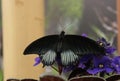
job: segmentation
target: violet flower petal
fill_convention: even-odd
[[[96,74],[105,70],[103,69],[93,68],[95,69],[89,69],[86,71],[90,74]]]
[[[115,71],[115,72],[119,73],[120,71],[120,56],[115,56],[112,60],[111,66],[112,65]]]
[[[108,73],[114,72],[113,71],[113,69],[111,68],[107,68],[104,70]]]
[[[87,37],[88,37],[88,35],[84,33],[80,36]]]
[[[112,54],[112,52],[113,54],[116,50],[117,49],[111,46],[110,47],[106,47],[106,53]]]
[[[80,68],[84,69],[86,67],[85,64],[79,63],[78,68]]]
[[[39,65],[41,61],[40,57],[36,57],[35,59],[35,63],[34,66],[38,65],[38,63]]]

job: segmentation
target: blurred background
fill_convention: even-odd
[[[58,34],[63,30],[67,33],[72,34],[76,34],[81,35],[82,33],[86,33],[89,37],[95,39],[96,41],[99,37],[103,37],[110,41],[110,43],[112,43],[117,49],[117,32],[118,34],[117,25],[117,15],[116,4],[116,0],[44,0],[45,7],[44,5],[45,11],[45,31],[46,35],[51,34]],[[2,61],[2,23],[1,6],[1,0],[0,1],[0,77],[1,79]]]
[[[0,81],[2,80],[2,57],[3,55],[2,50],[2,21],[1,8],[1,0],[0,1]]]
[[[77,1],[69,0],[60,0],[62,1],[56,0],[45,0],[45,9],[46,25],[46,34],[51,34],[60,33],[61,30],[65,30],[68,33],[76,34],[81,35],[79,34],[85,33],[92,38],[97,39],[99,37],[103,37],[110,41],[111,43],[115,43],[113,45],[117,46],[116,37],[118,32],[117,28],[116,5],[116,0],[75,0]]]
[[[58,34],[63,30],[68,34],[75,34],[80,35],[84,33],[88,35],[88,37],[93,38],[91,39],[97,40],[101,37],[103,37],[108,41],[115,47],[117,48],[117,35],[118,31],[117,22],[117,13],[116,6],[117,4],[116,0],[60,0],[62,1],[56,0],[45,0],[45,32],[47,35],[50,34]],[[116,53],[117,55],[117,52]]]

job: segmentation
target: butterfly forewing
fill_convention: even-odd
[[[25,55],[28,54],[45,54],[48,50],[53,49],[51,50],[55,50],[57,44],[56,44],[58,40],[59,36],[57,35],[48,35],[50,36],[46,36],[37,40],[33,42],[25,49],[24,53]]]
[[[43,54],[47,52],[48,50],[53,49],[51,50],[58,51],[56,50],[57,48],[57,47],[61,48],[59,50],[63,51],[64,49],[64,51],[69,50],[73,50],[74,53],[75,51],[75,55],[77,53],[81,55],[84,54],[89,54],[87,53],[91,54],[89,53],[93,54],[91,53],[96,54],[103,54],[105,53],[105,49],[102,47],[95,41],[86,37],[75,35],[65,35],[62,40],[60,40],[59,35],[48,35],[50,36],[46,36],[37,40],[33,42],[25,49],[24,54],[40,54],[44,53]],[[60,47],[57,45],[61,44],[61,47]]]
[[[70,49],[71,50],[76,54],[82,55],[87,54],[94,54],[98,55],[105,54],[105,50],[104,47],[101,46],[95,41],[86,37],[75,35],[66,35],[64,38],[63,43],[63,47],[62,48],[63,50],[65,46],[66,49]]]

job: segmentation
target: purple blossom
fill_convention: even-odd
[[[85,64],[81,63],[79,63],[78,68],[80,68],[84,69],[86,67]]]
[[[76,66],[71,65],[71,66],[64,67],[63,70],[64,73],[71,71],[74,69],[75,69]]]
[[[101,58],[95,57],[93,60],[93,68],[87,70],[88,73],[92,74],[96,74],[100,72],[104,72],[109,73],[113,71],[113,69],[111,67],[111,61],[109,57],[105,56],[104,56]]]
[[[110,43],[107,42],[106,39],[102,38],[100,38],[97,42],[103,46],[106,47],[110,46]]]
[[[115,71],[116,72],[120,74],[120,56],[115,56],[112,60],[111,66],[112,65]]]
[[[38,63],[39,65],[41,61],[40,57],[36,57],[35,59],[35,63],[34,66],[38,65]]]
[[[99,45],[103,46],[105,48],[106,52],[106,53],[111,54],[112,54],[116,51],[116,47],[115,49],[114,47],[110,45],[111,44],[107,42],[106,39],[102,38],[97,41]]]
[[[106,53],[113,54],[116,50],[117,49],[111,46],[104,48],[106,49]]]
[[[87,34],[84,33],[80,36],[87,37],[88,37]]]
[[[82,69],[86,68],[86,65],[85,64],[92,59],[93,59],[94,55],[93,57],[93,54],[90,54],[86,55],[82,56],[82,57],[79,62],[78,67],[78,68],[82,68]]]

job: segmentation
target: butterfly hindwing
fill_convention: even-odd
[[[62,52],[61,55],[61,61],[63,66],[72,65],[78,61],[79,60],[79,56],[75,54],[72,50],[66,50]]]
[[[53,64],[56,58],[56,54],[55,51],[50,50],[48,51],[43,55],[41,55],[42,62],[43,64],[48,66]]]

